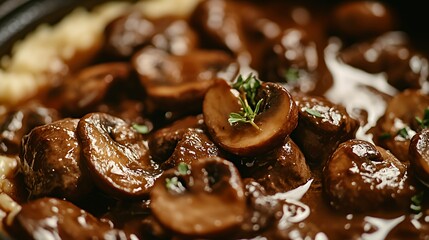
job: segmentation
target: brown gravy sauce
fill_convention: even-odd
[[[230,5],[238,11],[249,11],[250,18],[254,17],[259,19],[256,26],[267,39],[275,39],[286,29],[297,26],[302,27],[313,36],[317,45],[313,49],[308,51],[309,59],[314,61],[307,64],[317,67],[320,63],[317,59],[318,52],[322,54],[327,67],[331,73],[333,81],[325,93],[321,94],[334,103],[344,105],[351,116],[361,119],[363,123],[356,134],[356,138],[372,142],[372,135],[368,132],[385,112],[387,101],[399,91],[387,83],[387,78],[383,73],[377,74],[371,74],[345,64],[338,59],[338,54],[343,44],[339,37],[325,37],[327,21],[324,12],[327,6],[303,6],[277,2],[268,4],[253,2],[249,4],[239,1]],[[399,209],[388,211],[376,211],[369,214],[352,213],[336,210],[329,205],[327,198],[323,192],[320,177],[321,173],[315,170],[315,177],[303,185],[293,190],[266,196],[266,198],[283,202],[283,216],[276,224],[278,229],[285,229],[291,224],[305,224],[314,225],[318,231],[313,237],[320,240],[325,239],[369,239],[373,240],[392,239],[429,239],[429,226],[428,203],[424,203],[423,210],[420,214],[415,214]],[[250,72],[255,72],[255,66],[263,62],[262,53],[268,43],[257,38],[247,41],[232,32],[225,38],[227,47],[239,53],[237,58],[240,64],[240,73],[246,75]],[[106,216],[132,229],[136,219],[130,218],[133,213],[130,209],[130,215],[121,213],[110,213],[114,216]],[[221,19],[224,13],[221,6],[215,6],[224,2],[213,3],[210,10],[213,20],[213,24],[217,24],[217,18]],[[270,230],[253,239],[270,239]],[[392,37],[402,37],[401,32],[392,32]],[[427,92],[429,88],[426,82],[422,89]],[[289,237],[299,237],[295,233],[290,232]],[[367,58],[371,58],[370,50]],[[147,215],[146,211],[140,215]]]
[[[283,200],[286,204],[283,210],[284,218],[278,223],[279,227],[297,222],[314,224],[320,231],[313,239],[369,239],[373,240],[392,239],[426,239],[429,235],[429,215],[424,211],[418,214],[406,213],[402,210],[378,211],[369,214],[341,212],[330,207],[320,185],[313,179],[306,184],[289,192],[275,194],[268,197]],[[385,113],[387,101],[400,91],[387,83],[387,76],[383,73],[372,74],[346,64],[338,58],[338,54],[343,46],[342,40],[337,37],[329,37],[326,46],[322,47],[324,60],[333,77],[333,83],[323,95],[332,102],[345,106],[349,114],[356,118],[364,114],[364,122],[357,131],[355,138],[373,142],[373,137],[369,130],[376,125],[377,120]],[[312,7],[295,5],[289,6],[285,3],[276,3],[258,6],[267,18],[261,18],[258,26],[267,38],[277,38],[283,30],[293,26],[298,25],[318,34],[325,26],[326,22],[322,7],[316,10]],[[260,56],[263,47],[255,43],[251,43],[251,53],[245,52],[238,58],[240,64],[240,72],[245,75],[256,70],[249,66],[255,56]],[[407,37],[404,32],[398,31],[389,33],[391,38],[400,40]],[[293,213],[286,206],[295,204],[299,205],[302,209]],[[239,43],[232,40],[237,40],[238,36],[231,36],[231,45],[239,49]],[[421,90],[427,93],[429,83],[425,82]],[[367,58],[374,57],[369,50]],[[270,239],[263,236],[254,239]],[[317,67],[317,56],[314,63]],[[315,51],[310,54],[316,55]]]

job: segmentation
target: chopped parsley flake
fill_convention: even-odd
[[[306,108],[305,111],[311,115],[317,117],[322,118],[322,114],[318,111],[314,109],[312,109]]]
[[[143,134],[147,134],[149,133],[149,129],[146,125],[132,124],[132,126],[138,133]]]
[[[181,193],[185,191],[185,187],[183,185],[179,180],[178,177],[174,177],[170,178],[166,178],[166,188],[172,192]]]
[[[390,139],[392,137],[390,133],[385,132],[383,133],[379,136],[380,141],[381,140],[383,140]]]
[[[295,83],[299,78],[299,69],[292,67],[288,69],[285,72],[284,76],[287,82],[290,83]]]
[[[189,168],[188,164],[187,164],[183,162],[182,162],[178,164],[178,173],[181,175],[187,175],[189,172]]]
[[[422,209],[421,205],[423,201],[424,192],[421,192],[415,195],[411,198],[411,203],[410,208],[413,212],[418,213],[420,213]]]

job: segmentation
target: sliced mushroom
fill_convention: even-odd
[[[166,162],[164,162],[161,166],[164,170],[175,166],[182,162],[189,164],[199,159],[204,158],[220,156],[220,151],[218,147],[214,144],[202,130],[198,129],[189,129],[183,132],[182,138],[178,142],[172,154]]]
[[[118,17],[110,22],[106,27],[104,33],[105,40],[105,44],[104,48],[106,53],[112,56],[122,58],[126,57],[130,57],[136,50],[139,47],[150,42],[151,37],[155,34],[156,26],[150,21],[142,16],[141,12],[135,11],[128,14]]]
[[[157,166],[151,160],[141,134],[137,132],[134,128],[121,119],[104,113],[91,113],[84,116],[79,122],[77,129],[78,136],[81,143],[84,160],[97,186],[104,191],[118,198],[129,197],[142,197],[147,195],[155,180],[160,173]]]
[[[156,34],[152,39],[152,45],[158,49],[162,49],[174,55],[184,55],[193,50],[196,49],[199,44],[199,40],[196,32],[189,26],[188,22],[184,19],[171,19],[169,24],[163,31]]]
[[[20,156],[23,175],[25,184],[32,197],[54,196],[74,201],[82,200],[90,191],[93,185],[91,180],[86,171],[81,158],[81,148],[76,135],[76,130],[79,119],[64,119],[52,123],[34,128],[30,133],[23,138],[23,146]]]
[[[258,91],[256,100],[263,99],[263,103],[259,113],[256,117],[254,122],[260,129],[256,129],[252,124],[240,123],[231,125],[228,121],[230,114],[236,112],[240,112],[241,105],[238,99],[229,85],[224,81],[218,81],[206,94],[203,105],[203,109],[204,121],[211,136],[214,142],[227,151],[240,156],[250,156],[263,153],[268,151],[283,143],[284,139],[290,134],[297,125],[298,113],[296,105],[288,91],[279,84],[271,83],[262,83]]]
[[[335,31],[346,37],[350,37],[355,39],[359,39],[377,36],[393,29],[394,25],[394,20],[392,12],[387,5],[379,1],[352,1],[350,2],[344,2],[336,6],[333,10],[331,22]]]
[[[173,54],[177,55],[181,55],[194,48],[198,45],[198,40],[195,32],[190,27],[184,19],[178,19],[171,17],[165,17],[154,19],[147,18],[137,11],[132,12],[117,18],[112,21],[106,26],[104,34],[106,40],[104,48],[105,48],[107,54],[114,57],[127,58],[131,56],[140,48],[146,45],[152,44],[158,48],[168,51]]]
[[[124,99],[110,103],[102,103],[96,107],[96,112],[101,112],[109,114],[122,119],[128,123],[133,124],[138,124],[147,126],[150,132],[153,128],[153,124],[150,120],[146,118],[144,113],[145,109],[144,105],[141,101],[128,99]]]
[[[376,209],[388,209],[401,207],[408,208],[410,199],[415,192],[415,188],[410,183],[408,176],[406,167],[393,156],[390,152],[363,140],[349,140],[339,145],[326,164],[324,171],[324,190],[329,197],[329,201],[333,207],[347,211],[357,212],[362,211],[368,211]]]
[[[269,194],[274,194],[278,192],[285,192],[305,184],[312,176],[310,169],[307,164],[304,155],[295,143],[288,137],[281,146],[278,147],[265,154],[258,156],[241,160],[243,166],[241,169],[245,176],[251,177],[261,184]]]
[[[177,56],[171,55],[162,50],[150,47],[147,47],[136,53],[133,58],[133,65],[139,75],[141,83],[147,91],[148,99],[156,109],[167,110],[176,110],[180,109],[184,110],[201,109],[201,105],[204,95],[208,89],[214,84],[215,80],[221,77],[226,80],[230,80],[234,79],[238,71],[238,67],[234,60],[230,56],[223,52],[214,50],[196,50],[181,56]]]
[[[323,35],[319,36],[299,28],[289,28],[282,33],[263,57],[265,60],[262,64],[260,71],[261,73],[261,78],[271,82],[283,82],[288,91],[292,93],[303,93],[311,95],[322,95],[332,86],[333,80],[332,75],[326,65],[323,55],[323,49],[325,48],[327,40]]]
[[[339,56],[342,61],[356,68],[372,73],[385,73],[389,84],[398,89],[403,90],[408,88],[419,89],[428,81],[429,75],[429,64],[428,60],[423,53],[419,53],[411,48],[406,35],[400,32],[388,32],[370,41],[355,44],[341,51]]]
[[[412,137],[409,148],[410,160],[410,166],[412,170],[420,181],[427,186],[429,186],[429,129],[425,129]]]
[[[121,83],[122,85],[130,76],[130,67],[128,63],[117,62],[113,63],[105,63],[88,67],[83,69],[75,75],[65,80],[65,82],[56,88],[53,88],[50,92],[46,103],[51,106],[62,111],[64,115],[69,116],[80,117],[94,109],[95,106],[105,100],[110,90],[117,84]]]
[[[219,237],[232,232],[239,227],[243,220],[246,208],[246,201],[241,180],[238,171],[231,162],[220,158],[208,158],[206,159],[201,159],[184,168],[183,165],[179,165],[177,169],[172,169],[165,172],[156,182],[151,194],[151,207],[154,215],[165,228],[186,238],[211,237]]]
[[[390,151],[402,162],[409,162],[409,157],[408,152],[410,140],[415,134],[421,130],[421,126],[415,118],[424,119],[425,112],[429,107],[429,96],[420,91],[409,89],[394,96],[387,104],[386,110],[384,114],[377,122],[376,127],[372,130],[374,134],[373,140],[378,145]]]
[[[322,167],[326,161],[339,144],[347,140],[354,138],[355,134],[359,127],[359,122],[356,120],[350,117],[346,110],[343,106],[335,104],[322,97],[296,96],[295,100],[298,107],[299,116],[298,125],[292,134],[293,139],[303,152],[308,163],[313,167]]]
[[[271,226],[275,222],[281,218],[283,214],[282,209],[282,204],[274,199],[270,199],[265,191],[264,187],[254,180],[250,178],[247,178],[243,180],[247,202],[247,208],[246,215],[242,224],[241,229],[240,238],[247,238],[246,235],[250,238],[257,234],[262,232]]]
[[[156,239],[165,240],[172,239],[172,234],[165,229],[153,215],[150,215],[141,221],[141,224],[140,231],[142,234],[142,239]]]
[[[247,51],[246,40],[243,24],[240,14],[242,9],[234,7],[234,2],[222,0],[210,0],[208,1],[203,1],[198,4],[190,19],[192,24],[199,32],[203,39],[202,43],[211,47],[213,47],[228,50],[237,55],[242,52]],[[241,7],[246,7],[243,3]],[[212,21],[216,18],[216,22]],[[234,38],[234,42],[230,40]]]
[[[182,139],[184,133],[190,128],[197,128],[201,129],[203,126],[203,118],[201,114],[196,116],[189,116],[176,121],[169,125],[165,127],[158,130],[151,134],[148,140],[148,144],[152,157],[156,162],[160,163],[164,162],[172,155],[175,148],[180,139]]]
[[[9,112],[5,115],[4,120],[0,122],[0,153],[11,154],[19,154],[21,145],[21,141],[24,135],[28,134],[33,128],[41,125],[48,124],[60,119],[60,114],[54,109],[45,107],[35,101],[30,103]]]
[[[66,201],[53,198],[41,198],[22,205],[22,209],[15,217],[12,224],[13,237],[20,239],[68,239],[72,240],[77,239],[106,239],[110,236],[110,239],[118,239],[113,229],[105,223],[103,223],[89,213]]]

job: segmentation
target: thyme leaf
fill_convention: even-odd
[[[257,115],[258,115],[263,99],[256,100],[256,95],[258,90],[261,85],[260,81],[251,73],[244,79],[241,74],[235,82],[232,87],[237,90],[238,90],[240,94],[238,98],[240,102],[241,106],[240,112],[234,112],[230,113],[228,120],[229,124],[232,126],[238,123],[248,123],[257,129],[260,130],[259,126],[254,122]]]
[[[409,137],[408,131],[406,127],[403,127],[405,128],[400,128],[402,129],[398,130],[397,135],[398,135],[405,139],[408,139]]]
[[[311,115],[315,116],[316,117],[322,118],[323,117],[321,113],[317,110],[308,108],[306,108],[305,111]]]
[[[177,193],[181,193],[185,191],[185,187],[183,185],[179,180],[178,177],[173,177],[171,178],[167,178],[165,179],[166,183],[166,188],[171,191]]]
[[[147,134],[149,133],[149,129],[146,125],[132,124],[132,128],[134,128],[138,133],[143,134]]]
[[[410,208],[413,212],[418,213],[420,213],[422,209],[422,207],[421,205],[423,201],[424,193],[423,191],[415,195],[411,198],[411,203]]]
[[[419,118],[420,117],[415,117],[415,119],[422,129],[423,128],[428,128],[429,126],[429,108],[426,108],[424,111],[423,119]]]
[[[299,69],[292,67],[291,67],[287,69],[284,74],[284,78],[286,79],[286,82],[291,83],[296,83],[299,78]]]
[[[386,132],[385,132],[379,135],[379,137],[380,140],[386,140],[391,138],[392,137],[390,133]]]

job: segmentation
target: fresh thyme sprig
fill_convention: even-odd
[[[415,118],[417,122],[420,126],[422,128],[428,128],[429,126],[429,108],[426,108],[424,111],[423,119],[419,118],[420,117],[415,117]]]
[[[410,137],[408,131],[408,130],[405,126],[403,129],[402,127],[399,131],[398,129],[397,135],[398,135],[405,139],[409,139]]]
[[[248,123],[260,131],[260,128],[254,121],[260,110],[261,105],[263,101],[263,98],[256,102],[256,95],[258,90],[261,85],[260,81],[254,77],[251,72],[245,79],[240,75],[237,80],[232,87],[237,90],[238,90],[240,94],[238,98],[241,105],[241,109],[239,113],[234,112],[230,113],[228,121],[231,126],[232,126],[238,123]]]

